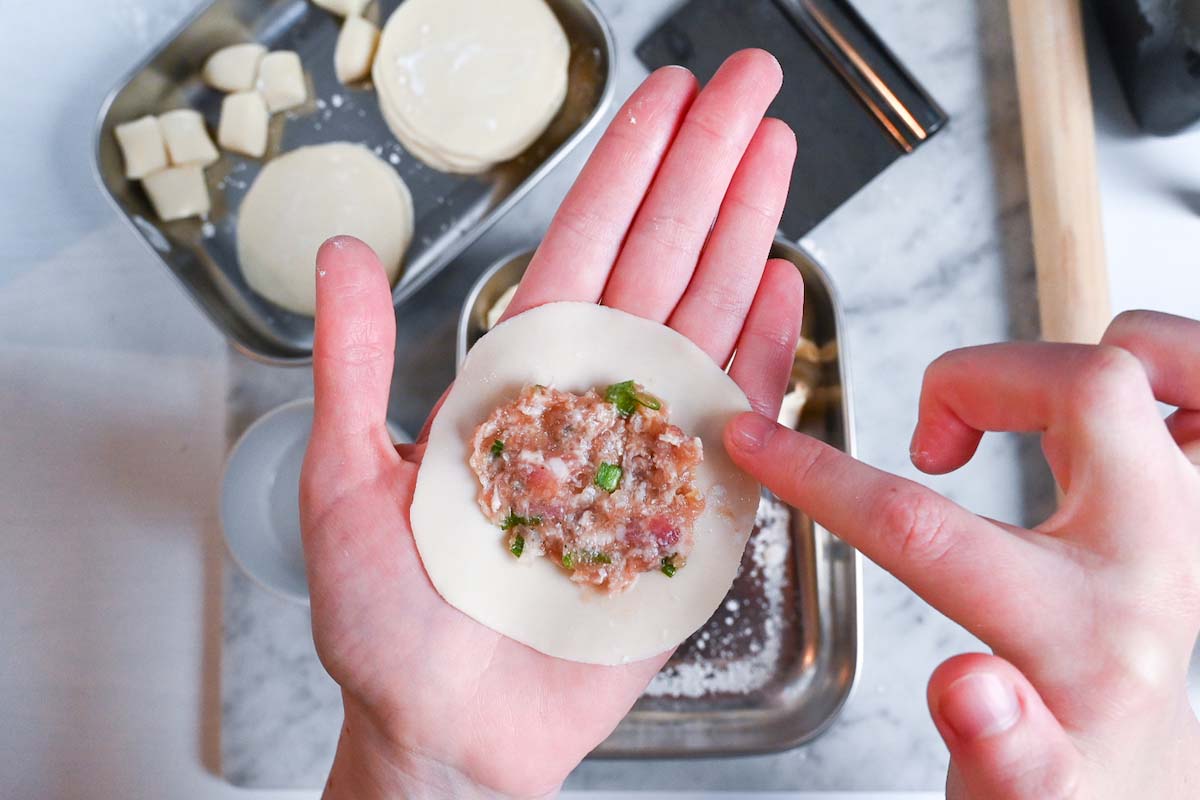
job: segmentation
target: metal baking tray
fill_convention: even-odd
[[[801,513],[765,493],[758,520],[731,591],[711,620],[680,647],[616,730],[591,756],[606,758],[664,758],[758,754],[789,749],[817,736],[833,721],[851,693],[860,665],[862,626],[859,553]],[[805,281],[803,333],[823,355],[808,374],[813,391],[796,428],[852,455],[855,449],[840,307],[826,272],[800,249],[780,239],[770,255],[794,262]],[[486,314],[503,292],[520,281],[533,251],[504,258],[481,277],[468,297],[459,323],[457,357],[460,367],[469,347],[486,332]]]
[[[373,89],[368,86],[343,87],[332,72],[333,56],[340,20],[306,0],[217,0],[202,7],[109,94],[99,112],[95,146],[97,176],[108,197],[235,347],[252,357],[273,364],[303,364],[311,360],[313,318],[287,312],[253,293],[244,282],[236,258],[237,211],[242,198],[264,162],[224,151],[220,161],[205,170],[214,206],[209,219],[160,223],[140,188],[124,178],[121,158],[113,134],[115,124],[180,107],[197,108],[215,132],[223,95],[203,84],[200,75],[205,58],[220,47],[237,42],[260,41],[272,49],[293,49],[300,54],[311,88],[307,105],[273,117],[267,159],[300,146],[335,141],[361,142],[392,163],[410,188],[414,201],[415,233],[392,298],[399,305],[453,259],[509,209],[593,126],[610,99],[615,53],[610,29],[590,0],[547,0],[571,41],[568,93],[563,107],[542,136],[524,154],[477,177],[439,173],[408,154],[394,138],[382,118]],[[401,0],[375,0],[368,12],[378,20],[387,18]]]

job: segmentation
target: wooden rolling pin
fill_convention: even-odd
[[[1080,0],[1010,0],[1009,4],[1027,174],[1043,339],[1054,341],[1093,343],[1098,341],[1111,318],[1110,301],[1096,172],[1093,112],[1086,60]]]

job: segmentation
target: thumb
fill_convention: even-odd
[[[1029,681],[1011,664],[995,655],[969,654],[954,657],[942,664],[930,679],[927,695],[932,718],[951,754],[951,777],[946,792],[950,800],[969,798],[1005,798],[1011,800],[1058,800],[1080,796],[1081,755]]]
[[[346,235],[329,239],[318,251],[316,262],[316,308],[313,350],[314,414],[311,449],[321,457],[317,460],[330,466],[332,473],[321,481],[332,497],[344,486],[354,486],[375,475],[380,467],[396,457],[385,425],[394,359],[395,319],[387,277],[375,253],[367,244]]]

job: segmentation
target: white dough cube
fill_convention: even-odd
[[[190,217],[207,215],[210,209],[210,201],[202,167],[195,165],[166,168],[143,178],[143,185],[159,218],[164,221],[172,221]]]
[[[359,16],[351,16],[344,21],[337,40],[334,59],[336,77],[344,84],[359,81],[367,77],[371,70],[372,62],[379,36],[379,29],[372,23]]]
[[[347,18],[357,16],[361,16],[365,8],[369,4],[370,0],[313,0],[316,5],[330,12]]]
[[[146,116],[136,120],[116,126],[114,133],[122,153],[125,167],[125,176],[130,179],[139,179],[168,165],[167,154],[163,137],[157,119],[152,116]]]
[[[302,104],[307,100],[307,88],[301,62],[298,54],[292,51],[275,51],[265,55],[259,65],[257,88],[266,101],[268,110],[272,113],[289,109]]]
[[[254,88],[260,62],[267,51],[266,47],[257,43],[244,43],[229,46],[219,49],[208,58],[203,68],[202,76],[205,82],[210,86],[221,91],[228,92],[242,91]]]
[[[269,111],[263,97],[257,91],[245,91],[227,95],[223,101],[218,133],[218,142],[225,149],[257,158],[263,157],[267,147],[269,123]]]
[[[219,153],[208,134],[202,115],[197,111],[190,109],[179,109],[160,115],[158,121],[171,163],[176,166],[194,164],[206,167],[219,159]]]

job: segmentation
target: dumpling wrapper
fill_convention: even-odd
[[[413,534],[426,571],[446,602],[488,627],[548,655],[579,662],[613,665],[644,659],[676,647],[708,620],[730,589],[754,523],[760,492],[758,482],[738,469],[724,450],[721,432],[732,417],[751,408],[740,388],[701,350],[682,335],[662,325],[617,310],[589,303],[559,302],[529,310],[501,324],[475,343],[433,424],[410,511]],[[545,557],[516,559],[508,552],[502,532],[485,518],[476,501],[480,483],[468,463],[473,432],[495,407],[512,399],[523,386],[539,383],[575,393],[629,379],[636,380],[667,403],[672,423],[703,441],[704,459],[695,476],[707,504],[695,527],[695,546],[685,565],[671,579],[656,570],[642,574],[630,589],[613,597],[570,581],[566,573]]]
[[[432,152],[431,166],[467,173],[484,171],[489,165],[515,157],[536,140],[555,117],[566,95],[571,45],[556,16],[543,0],[407,0],[394,11],[383,28],[373,67],[373,80],[385,119],[406,148],[424,160]]]
[[[396,170],[364,146],[345,142],[333,142],[298,148],[270,161],[258,174],[241,202],[237,233],[237,253],[242,274],[251,290],[291,312],[312,316],[315,311],[315,257],[322,243],[335,235],[354,235],[374,249],[392,285],[397,280],[413,234],[414,214],[410,192]]]

